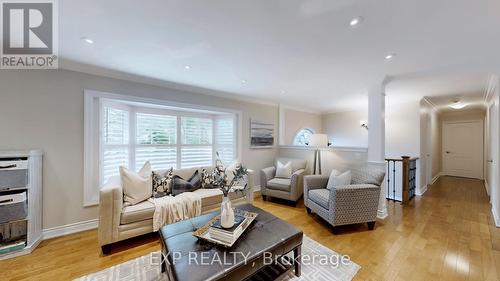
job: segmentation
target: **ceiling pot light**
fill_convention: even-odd
[[[357,17],[356,17],[350,20],[349,25],[352,27],[359,25],[363,20],[363,17],[359,16]]]
[[[287,92],[285,90],[281,90],[281,94],[285,94]]]
[[[241,82],[242,84],[246,84],[248,82],[244,79],[242,79]]]
[[[87,37],[81,37],[81,41],[82,39],[85,43],[89,44],[93,44],[94,42],[93,40]]]
[[[459,101],[456,101],[448,106],[451,108],[456,109],[458,109],[456,110],[461,109],[467,106],[466,104]]]
[[[183,67],[187,70],[190,70],[191,68],[191,66],[190,65],[186,65]]]
[[[393,53],[389,54],[388,53],[385,57],[386,60],[391,60],[397,55]]]

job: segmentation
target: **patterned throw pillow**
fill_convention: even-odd
[[[171,189],[173,174],[173,168],[171,168],[162,173],[157,172],[153,171],[152,173],[153,189],[153,197],[157,198],[160,197],[167,195],[171,193]]]
[[[174,176],[173,175],[171,192],[173,196],[175,196],[184,192],[192,192],[202,187],[202,182],[200,174],[197,169],[192,176],[187,180],[185,180],[179,176],[175,175]]]
[[[217,188],[217,186],[215,184],[216,175],[216,171],[209,172],[205,169],[203,168],[201,171],[202,184],[202,188],[209,189]]]

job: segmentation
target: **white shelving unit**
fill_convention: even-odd
[[[14,257],[31,253],[38,245],[42,239],[42,160],[43,154],[41,150],[32,150],[28,151],[0,151],[0,167],[2,162],[7,159],[26,159],[28,171],[27,178],[27,186],[11,188],[8,187],[0,189],[0,194],[3,193],[14,190],[26,190],[28,210],[28,214],[25,220],[27,221],[26,238],[26,245],[23,249],[19,249],[15,251],[3,254],[0,254],[0,260],[2,260]]]

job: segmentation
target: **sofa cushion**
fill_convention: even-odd
[[[137,204],[124,207],[121,215],[120,224],[128,224],[145,220],[152,219],[155,208],[154,204],[148,201],[144,201]]]
[[[314,189],[309,191],[309,193],[308,198],[315,203],[326,209],[329,209],[329,197],[330,191],[327,189],[322,188],[324,189]]]
[[[267,188],[283,191],[290,191],[291,185],[291,179],[279,178],[273,178],[267,182]]]

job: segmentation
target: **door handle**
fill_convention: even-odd
[[[493,163],[493,160],[487,160],[487,162],[492,163]]]
[[[450,151],[445,151],[446,154],[450,154]]]

